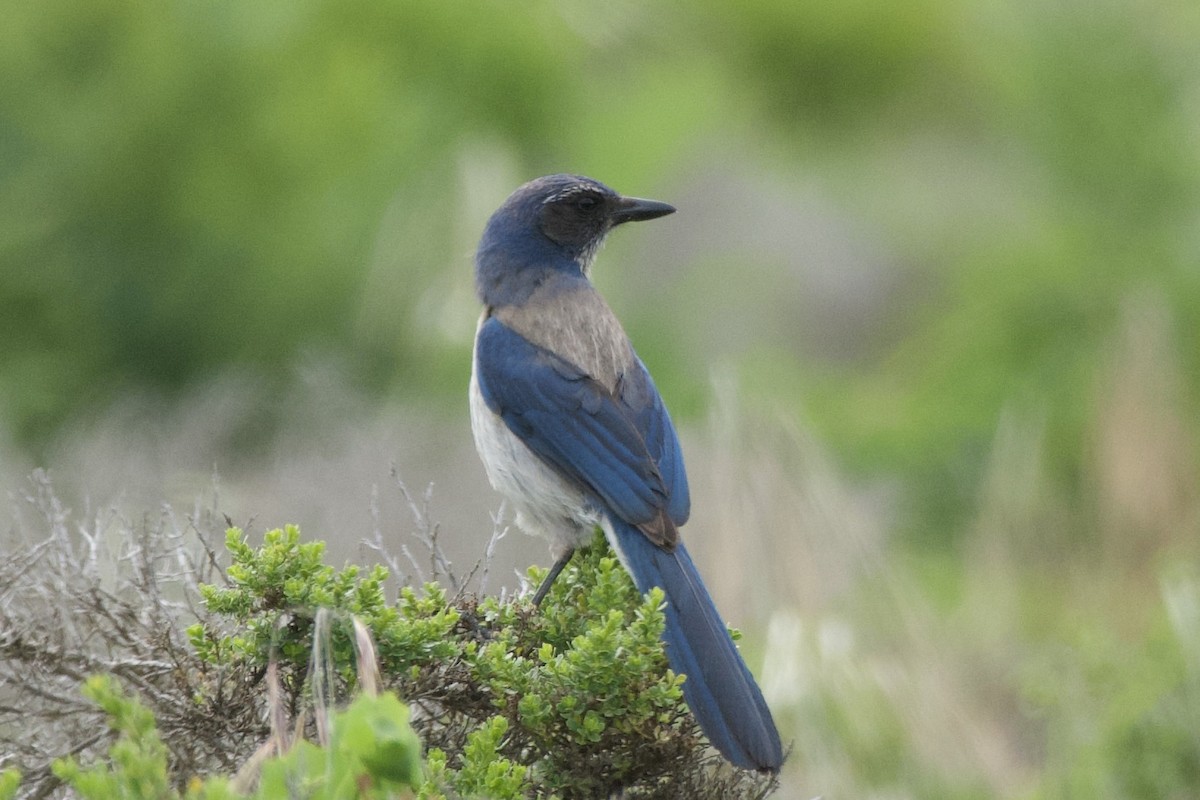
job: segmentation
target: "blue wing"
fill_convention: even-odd
[[[686,476],[676,433],[657,390],[640,360],[611,392],[575,365],[548,350],[535,345],[493,317],[480,328],[476,344],[476,375],[484,401],[534,453],[599,499],[615,515],[631,525],[643,525],[657,518],[663,510],[677,527],[686,521],[690,506]]]
[[[779,735],[760,691],[731,639],[683,544],[672,539],[667,547],[648,531],[647,525],[665,514],[677,527],[685,522],[690,509],[687,482],[676,433],[659,395],[643,364],[636,359],[612,392],[563,357],[535,345],[493,317],[481,325],[476,342],[476,377],[484,401],[536,455],[598,499],[612,518],[612,542],[641,592],[662,586],[668,600],[664,633],[667,655],[674,671],[687,675],[683,692],[701,727],[717,749],[739,767],[777,772],[783,760]]]

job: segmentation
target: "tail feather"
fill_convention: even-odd
[[[664,637],[667,656],[673,670],[687,676],[683,686],[685,699],[708,739],[731,763],[744,768],[777,772],[783,761],[780,737],[760,689],[732,641],[682,541],[669,551],[655,545],[636,529],[620,521],[614,521],[611,542],[642,593],[657,585],[664,590],[667,602]]]

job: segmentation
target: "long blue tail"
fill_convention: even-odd
[[[663,589],[667,602],[664,637],[669,663],[675,672],[687,675],[683,688],[685,699],[708,739],[725,758],[741,768],[778,772],[783,760],[780,737],[760,689],[732,641],[682,541],[671,552],[654,545],[640,531],[617,519],[611,524],[617,541],[611,543],[619,551],[639,590],[646,593],[653,585]]]

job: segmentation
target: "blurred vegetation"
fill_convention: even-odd
[[[879,247],[896,272],[873,276],[868,290],[887,293],[848,345],[832,346],[804,325],[804,306],[759,309],[778,324],[741,353],[703,352],[679,334],[725,291],[715,280],[662,306],[654,296],[627,312],[640,346],[683,417],[703,404],[704,361],[735,354],[767,396],[798,402],[849,463],[866,474],[902,474],[916,495],[915,531],[940,539],[971,503],[998,412],[1013,403],[1046,414],[1056,481],[1077,481],[1085,396],[1125,296],[1150,287],[1166,297],[1180,342],[1200,338],[1200,242],[1194,233],[1200,174],[1193,113],[1200,20],[1185,4],[988,2],[758,2],[736,9],[717,3],[654,7],[633,3],[372,2],[264,4],[54,0],[12,8],[0,39],[0,401],[16,440],[36,449],[64,421],[136,386],[170,393],[234,364],[284,381],[307,352],[326,354],[358,385],[424,397],[461,392],[470,324],[440,297],[469,285],[469,255],[482,218],[518,180],[552,170],[581,170],[640,194],[724,168],[777,175],[784,186],[817,192]],[[813,260],[800,241],[783,263],[751,250],[717,253],[714,273],[775,304],[792,301],[789,272]],[[1197,348],[1182,349],[1189,396],[1200,378]],[[672,195],[685,214],[705,198]],[[778,224],[750,216],[730,225]]]
[[[642,4],[632,0],[440,3],[421,0],[267,3],[50,0],[8,8],[0,34],[0,439],[41,455],[64,427],[135,391],[175,398],[230,370],[252,375],[267,388],[243,430],[260,435],[312,361],[336,363],[338,378],[357,391],[450,409],[462,420],[473,316],[470,255],[486,215],[522,180],[551,171],[582,171],[626,192],[673,201],[681,212],[648,231],[621,231],[595,272],[676,415],[686,428],[711,417],[714,381],[731,375],[747,418],[785,420],[817,436],[841,475],[887,508],[886,563],[838,599],[805,600],[801,655],[810,680],[794,705],[795,769],[812,795],[1194,797],[1197,783],[1197,579],[1200,455],[1200,129],[1200,11],[1187,2],[971,0]],[[884,558],[858,540],[812,555],[780,518],[771,570],[793,574],[804,564]],[[768,484],[773,462],[739,471],[780,490],[823,475],[804,466]],[[844,653],[825,640],[844,623],[855,645]],[[774,454],[735,430],[745,455]],[[839,532],[839,518],[813,518]]]
[[[104,710],[109,725],[117,735],[103,760],[85,767],[73,755],[55,761],[54,774],[83,800],[181,800],[236,800],[243,797],[258,800],[286,800],[299,796],[320,800],[412,798],[423,783],[420,741],[407,722],[410,711],[393,695],[359,696],[346,710],[330,715],[328,745],[322,748],[303,739],[293,742],[288,750],[263,761],[256,791],[237,790],[229,778],[191,776],[184,792],[174,788],[179,778],[171,773],[168,747],[163,743],[151,711],[123,691],[113,678],[101,675],[90,677],[82,693]],[[419,795],[430,800],[446,797],[435,789]],[[515,793],[494,793],[496,798],[518,797]]]

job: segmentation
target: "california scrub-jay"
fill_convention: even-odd
[[[492,485],[513,503],[522,529],[549,537],[556,563],[533,599],[539,603],[576,548],[589,544],[597,524],[642,593],[659,586],[666,594],[665,652],[674,671],[686,675],[684,697],[710,742],[735,766],[777,773],[783,759],[779,735],[763,696],[732,641],[677,531],[688,517],[690,503],[684,464],[676,434],[660,395],[612,311],[589,280],[589,269],[608,232],[621,223],[658,218],[676,210],[663,202],[623,197],[599,182],[584,177],[559,174],[536,179],[517,189],[489,219],[476,255],[476,287],[484,307],[476,337],[469,399],[475,443]]]

